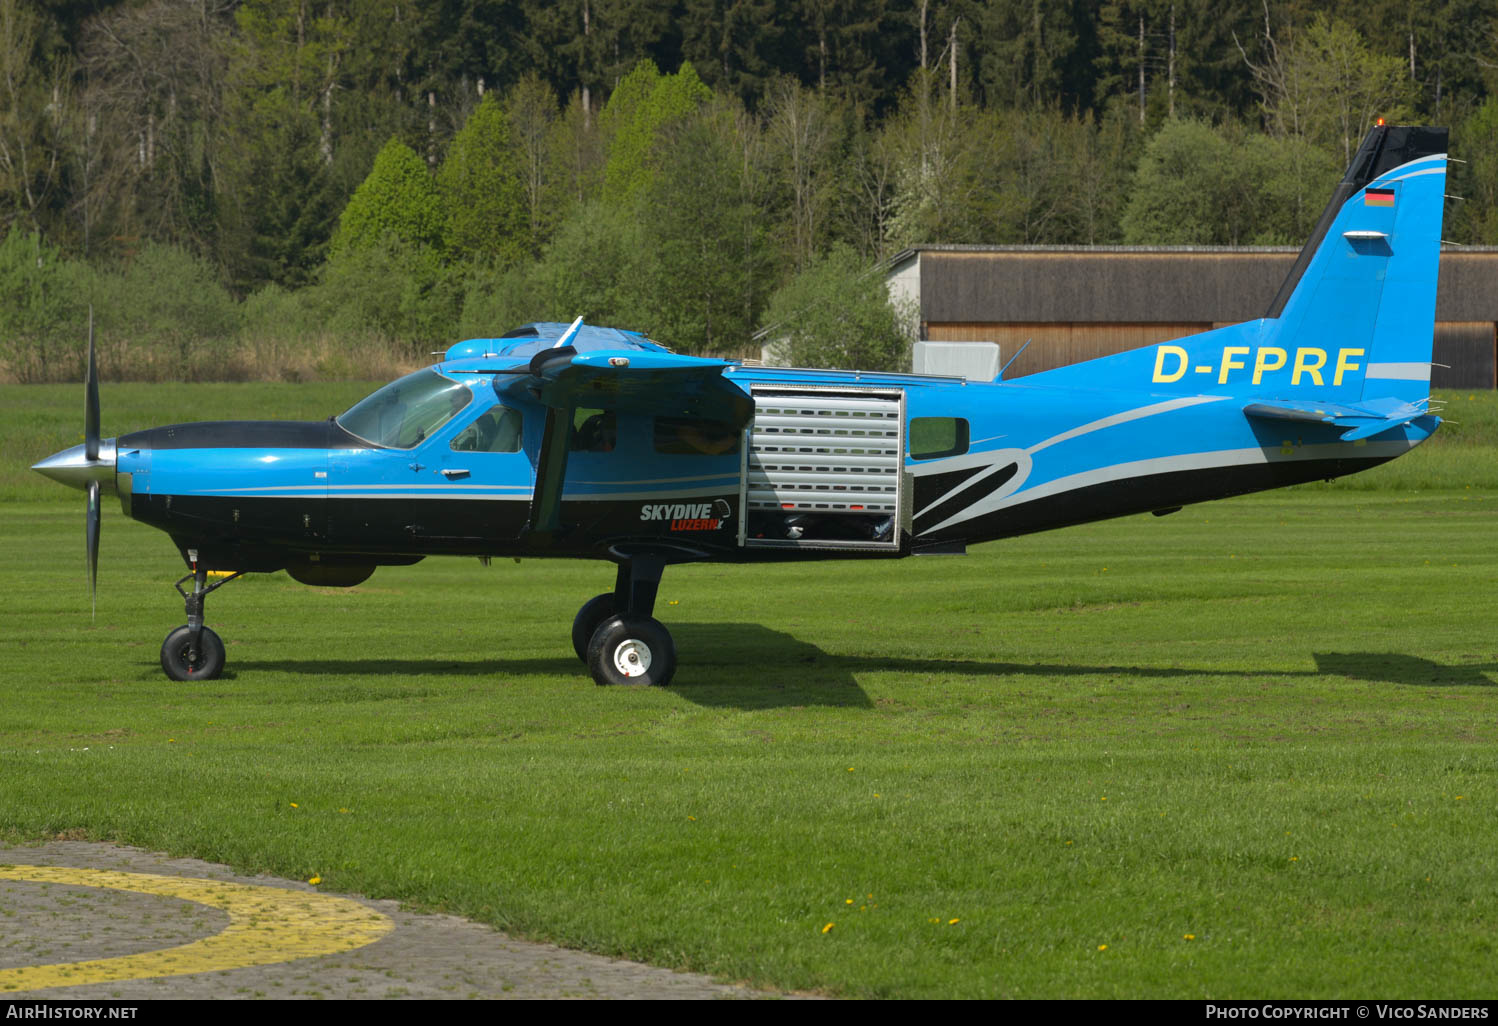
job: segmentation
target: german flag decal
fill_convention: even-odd
[[[1365,206],[1378,207],[1393,207],[1395,203],[1395,193],[1393,189],[1367,188],[1365,192]]]

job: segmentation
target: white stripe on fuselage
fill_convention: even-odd
[[[1360,458],[1395,457],[1414,447],[1419,441],[1402,440],[1365,444],[1350,452],[1346,442],[1299,447],[1289,455],[1259,447],[1183,454],[1109,465],[1055,479],[1017,493],[982,499],[922,534],[929,534],[974,518],[1040,499],[1108,482],[1157,474],[1258,464],[1356,457]]]

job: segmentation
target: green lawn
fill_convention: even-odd
[[[1490,393],[1450,399],[1457,430],[1365,477],[978,546],[968,557],[753,568],[697,566],[668,571],[657,612],[676,635],[682,666],[669,689],[597,689],[572,654],[567,631],[575,608],[614,579],[604,564],[429,559],[345,591],[302,588],[282,575],[236,580],[210,598],[207,617],[229,646],[225,679],[196,686],[167,682],[156,661],[161,637],[184,618],[170,581],[183,571],[167,537],[128,521],[106,500],[98,620],[91,623],[82,566],[82,497],[14,469],[77,439],[82,389],[0,389],[0,582],[0,836],[16,842],[60,835],[116,840],[458,913],[534,938],[775,986],[858,997],[1490,997],[1498,879],[1497,695],[1498,403]],[[164,386],[105,388],[105,432],[199,416],[319,416],[345,405],[368,387],[235,385],[187,416],[151,404],[178,391]]]

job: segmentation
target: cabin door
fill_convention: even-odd
[[[753,387],[755,414],[745,451],[740,544],[744,546],[813,549],[898,550],[910,520],[903,468],[904,392],[897,388],[774,385]]]

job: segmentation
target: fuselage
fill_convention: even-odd
[[[270,570],[301,563],[372,565],[409,562],[426,555],[610,557],[658,547],[675,561],[890,557],[959,549],[967,544],[1352,473],[1400,455],[1429,435],[1435,420],[1426,416],[1360,444],[1342,442],[1334,425],[1265,423],[1245,417],[1230,397],[1160,395],[1145,390],[1083,389],[919,376],[725,366],[722,375],[755,403],[754,421],[736,430],[712,420],[581,408],[570,411],[571,433],[556,532],[530,530],[546,410],[507,389],[492,360],[449,360],[424,372],[445,403],[432,430],[370,439],[375,415],[313,422],[215,422],[159,427],[114,439],[114,481],[126,514],[165,531],[212,569]]]

